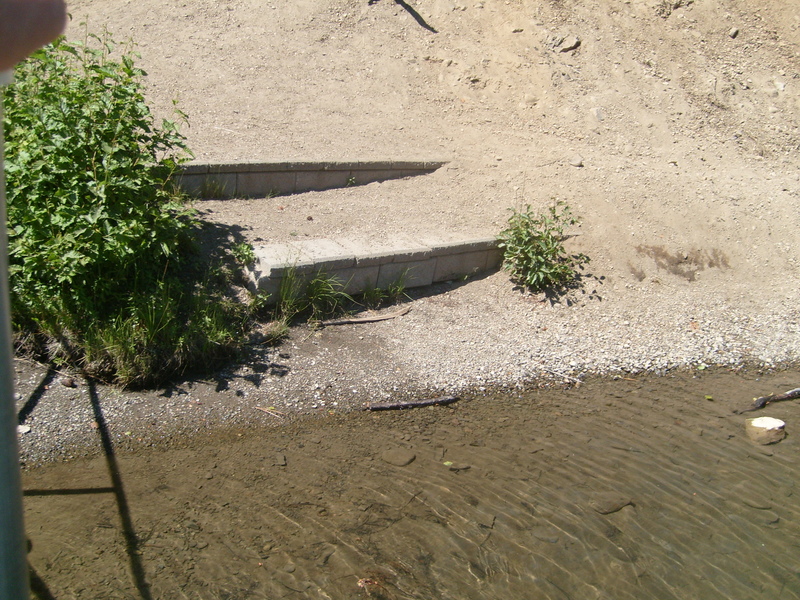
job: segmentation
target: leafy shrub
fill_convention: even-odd
[[[157,125],[143,97],[142,84],[145,73],[134,65],[134,56],[125,48],[118,58],[111,37],[87,35],[85,42],[57,41],[18,66],[4,97],[10,269],[13,320],[16,331],[52,358],[78,364],[89,374],[127,384],[144,384],[230,352],[239,334],[241,315],[207,279],[192,253],[193,220],[170,178],[179,164],[191,156],[175,123],[167,120]]]
[[[583,254],[568,254],[563,245],[565,227],[579,223],[579,219],[573,216],[569,207],[560,201],[549,207],[547,215],[534,214],[529,204],[523,213],[513,209],[506,228],[498,235],[499,245],[504,251],[504,269],[510,272],[516,282],[534,292],[562,289],[577,278],[578,272],[591,259]]]
[[[255,251],[252,245],[248,243],[243,242],[235,245],[231,250],[232,255],[237,262],[243,266],[248,266],[255,262],[256,258]]]

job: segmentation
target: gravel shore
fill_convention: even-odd
[[[63,386],[60,373],[46,374],[43,369],[18,360],[20,410],[30,411],[24,423],[31,430],[21,435],[23,461],[28,465],[98,452],[96,420],[99,413],[105,419],[113,440],[120,448],[172,444],[181,436],[218,428],[280,424],[296,415],[363,408],[367,402],[432,397],[443,394],[489,397],[497,392],[546,385],[570,385],[592,376],[628,376],[642,372],[665,374],[677,369],[738,368],[747,366],[766,370],[800,363],[800,316],[792,294],[772,298],[757,305],[720,300],[698,285],[651,283],[617,286],[612,276],[605,279],[594,294],[554,303],[516,291],[502,271],[472,281],[438,286],[411,296],[409,313],[391,321],[313,329],[303,325],[293,329],[290,338],[277,348],[254,347],[249,360],[207,378],[181,380],[165,389],[147,392],[122,391],[79,381],[76,388]]]

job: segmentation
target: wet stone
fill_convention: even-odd
[[[780,517],[772,511],[766,510],[759,512],[755,521],[761,525],[767,526],[776,525],[780,521]]]
[[[330,558],[336,551],[336,546],[329,544],[323,544],[316,562],[317,566],[321,567],[325,566],[328,562]]]
[[[759,510],[768,510],[772,508],[772,503],[771,499],[765,497],[756,490],[752,489],[752,484],[747,481],[743,481],[731,487],[731,499],[747,507]]]
[[[717,535],[713,535],[712,537],[714,552],[718,554],[727,555],[737,553],[740,549],[740,545],[735,541],[723,536]]]
[[[594,497],[590,504],[593,510],[601,514],[611,514],[617,512],[626,506],[634,504],[630,496],[626,496],[615,492],[607,492],[598,494]]]
[[[449,465],[448,466],[450,471],[458,472],[459,471],[465,471],[470,469],[471,465],[464,463],[453,463]]]
[[[768,510],[772,508],[772,505],[770,501],[762,498],[754,497],[741,497],[741,503],[748,507],[760,510]]]
[[[386,450],[381,456],[381,459],[385,462],[394,466],[403,467],[408,465],[415,460],[416,456],[412,451],[401,448]]]
[[[550,526],[536,526],[531,530],[532,535],[538,540],[549,543],[557,543],[559,539],[558,530]]]
[[[751,441],[764,445],[774,444],[782,440],[786,436],[785,427],[785,423],[781,420],[768,417],[760,417],[746,420],[746,432]]]

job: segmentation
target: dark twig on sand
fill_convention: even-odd
[[[784,393],[755,398],[751,406],[738,412],[742,413],[761,409],[771,403],[775,402],[795,399],[800,398],[800,388],[795,388]]]
[[[322,321],[319,325],[326,326],[353,324],[372,323],[392,319],[407,314],[411,309],[410,305],[394,312],[386,314],[367,317],[356,317]]]
[[[444,396],[436,398],[415,401],[401,402],[371,403],[364,407],[364,410],[374,411],[387,410],[396,410],[441,405],[447,405],[456,402],[460,398],[453,396]]]

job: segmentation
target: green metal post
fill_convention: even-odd
[[[4,600],[29,600],[29,580],[23,514],[22,492],[18,450],[16,410],[14,394],[14,376],[9,297],[6,205],[3,162],[4,153],[2,124],[3,120],[2,87],[10,82],[10,73],[3,71],[0,75],[0,597]]]

